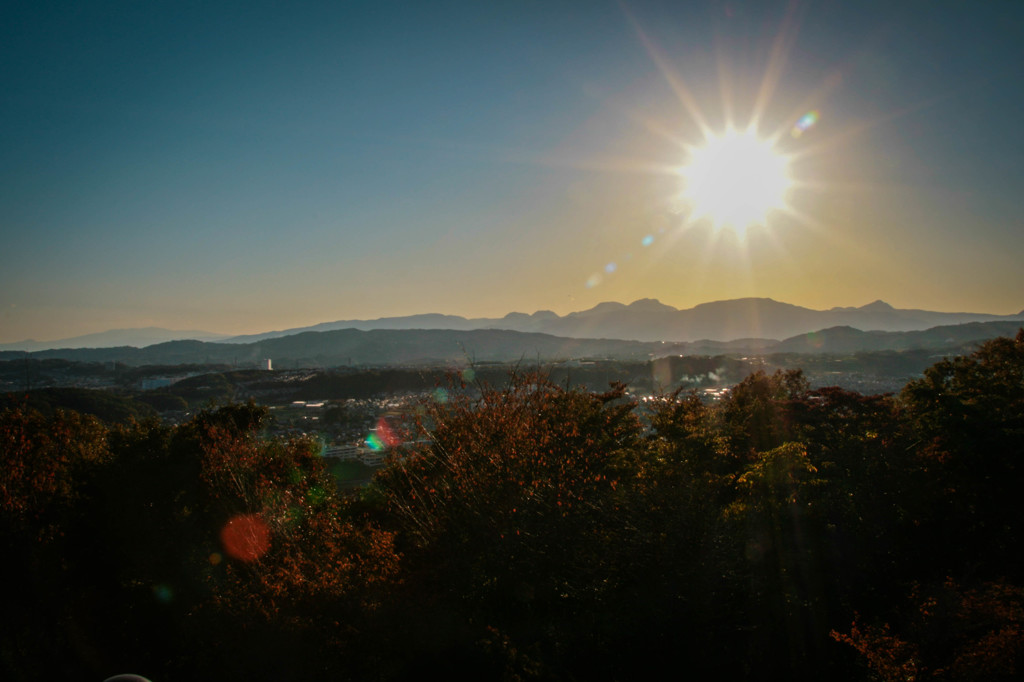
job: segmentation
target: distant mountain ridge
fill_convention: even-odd
[[[910,309],[897,309],[880,300],[858,308],[834,308],[827,310],[815,310],[764,298],[743,298],[701,304],[689,309],[680,310],[654,299],[640,299],[628,305],[616,302],[603,302],[590,309],[560,316],[550,311],[539,311],[532,314],[513,312],[501,318],[466,318],[452,315],[426,314],[370,320],[348,320],[324,323],[313,326],[224,339],[228,343],[246,343],[310,331],[328,331],[336,329],[447,329],[454,330],[499,329],[574,338],[598,338],[643,341],[692,342],[704,339],[727,341],[747,338],[782,339],[823,329],[845,326],[864,331],[898,332],[923,330],[938,326],[979,322],[1024,320],[1024,311],[1016,315],[998,315],[975,313],[950,313]]]
[[[622,359],[647,359],[654,350],[672,346],[668,344],[596,339],[569,339],[543,334],[496,330],[371,330],[343,329],[320,332],[307,332],[246,343],[220,343],[185,340],[167,342],[141,348],[127,347],[80,349],[52,349],[26,354],[32,359],[60,359],[84,362],[116,362],[128,365],[225,364],[247,367],[263,365],[263,359],[271,359],[275,367],[422,365],[464,365],[475,362],[549,361],[559,359],[586,357],[604,357]],[[0,352],[0,361],[25,358],[25,352]]]
[[[200,331],[175,331],[158,328],[114,330],[51,342],[28,341],[12,344],[0,344],[0,351],[35,351],[58,348],[105,348],[121,346],[143,347],[158,343],[181,340],[217,341],[232,344],[245,344],[304,333],[354,329],[363,331],[380,330],[503,330],[579,339],[610,339],[652,342],[692,343],[701,340],[730,341],[742,339],[784,339],[824,329],[847,327],[864,332],[898,332],[921,331],[938,326],[984,322],[1024,320],[1024,311],[1015,315],[997,315],[978,313],[950,313],[910,309],[899,309],[879,300],[860,307],[836,307],[826,310],[816,310],[764,298],[744,298],[711,302],[680,310],[654,299],[646,298],[629,303],[603,302],[589,309],[560,316],[548,309],[531,313],[511,312],[500,318],[471,318],[435,313],[367,320],[341,320],[304,327],[240,336],[229,336]]]
[[[214,341],[228,339],[230,335],[194,330],[173,330],[157,327],[145,327],[142,328],[117,329],[51,341],[36,341],[31,339],[14,343],[0,344],[0,351],[36,351],[57,348],[99,348],[123,346],[143,347],[154,344],[177,340],[190,339],[205,341]]]
[[[81,349],[55,349],[33,352],[0,351],[0,360],[39,359],[59,359],[83,362],[121,363],[131,365],[227,364],[244,369],[265,366],[265,359],[271,359],[275,368],[402,365],[407,366],[443,365],[447,366],[486,362],[507,363],[548,363],[572,360],[604,359],[641,361],[675,355],[764,355],[776,353],[818,354],[845,354],[858,352],[921,349],[958,353],[973,344],[997,337],[1014,335],[1024,322],[1003,320],[942,326],[923,331],[901,332],[862,331],[842,326],[794,336],[782,341],[752,338],[729,341],[663,342],[558,337],[547,334],[497,330],[364,330],[350,329],[302,333],[246,343],[221,343],[187,340],[166,342],[141,348],[129,347]]]

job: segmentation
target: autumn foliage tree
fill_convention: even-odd
[[[285,616],[296,621],[308,621],[328,604],[337,609],[340,600],[367,606],[373,601],[373,585],[386,580],[396,569],[391,534],[350,517],[345,510],[346,503],[320,456],[321,445],[316,439],[268,440],[259,437],[259,427],[267,412],[251,404],[224,408],[196,419],[192,436],[198,439],[200,479],[210,514],[220,520],[219,540],[223,549],[224,569],[216,578],[218,604],[241,614],[259,613],[265,618]]]
[[[963,680],[1007,680],[1019,677],[1022,653],[1022,589],[1024,566],[1020,549],[1023,532],[1018,498],[1022,483],[1021,454],[1024,450],[1024,333],[1022,329],[1015,337],[990,340],[969,355],[942,360],[926,370],[923,378],[909,383],[899,397],[903,410],[901,422],[912,458],[906,463],[915,480],[914,502],[905,506],[914,528],[907,535],[900,567],[917,577],[904,586],[902,604],[893,615],[891,609],[860,616],[849,629],[836,631],[833,636],[855,648],[870,669],[882,679]]]
[[[1020,513],[1020,492],[1024,483],[1024,328],[1013,338],[992,339],[970,355],[943,360],[926,370],[924,377],[907,385],[900,396],[906,407],[907,431],[912,435],[919,466],[926,471],[932,512],[922,522],[930,533],[927,541],[935,550],[948,550],[937,555],[942,571],[962,570],[968,562],[1000,567],[1000,572],[988,578],[1010,575],[1017,584],[1024,580],[1024,562],[1019,551],[1024,541],[1024,522]],[[1001,573],[1012,566],[1011,574]]]
[[[32,678],[42,672],[100,677],[133,669],[157,677],[204,677],[204,671],[216,670],[220,679],[247,679],[276,670],[280,679],[298,678],[341,658],[343,634],[359,628],[362,614],[369,612],[397,567],[390,534],[352,516],[319,456],[319,444],[307,439],[288,441],[262,438],[259,428],[267,410],[250,404],[204,411],[182,427],[167,427],[153,421],[106,429],[90,418],[59,414],[50,420],[32,413],[8,412],[0,416],[4,463],[4,536],[12,556],[26,557],[25,570],[16,576],[26,615],[6,642],[26,641],[2,652],[9,679]],[[39,532],[51,539],[46,547],[34,545]]]
[[[43,661],[51,660],[53,650],[66,650],[74,635],[64,624],[72,615],[72,602],[77,593],[76,566],[67,553],[70,540],[77,535],[79,505],[87,498],[97,475],[111,458],[106,439],[106,430],[97,419],[59,410],[49,419],[31,410],[16,408],[0,411],[0,551],[4,557],[0,569],[3,584],[7,589],[3,610],[8,615],[0,619],[0,661],[6,669],[9,659],[23,657]]]
[[[410,583],[429,599],[443,600],[443,609],[458,614],[458,622],[448,627],[448,640],[441,647],[497,640],[511,632],[519,643],[535,646],[541,639],[563,641],[579,636],[576,620],[566,616],[581,610],[593,613],[621,575],[613,566],[626,543],[620,517],[621,491],[632,471],[630,463],[640,438],[640,425],[620,385],[603,394],[561,389],[539,375],[519,375],[505,388],[482,387],[480,394],[456,393],[449,401],[429,403],[411,433],[429,441],[394,461],[375,478],[374,487],[403,542]]]
[[[848,632],[832,632],[835,639],[851,646],[860,654],[865,665],[879,678],[888,682],[908,680],[998,681],[1018,679],[1024,664],[1024,590],[1001,582],[985,583],[976,588],[964,589],[950,577],[940,583],[927,586],[914,584],[903,610],[904,619],[898,632],[888,623],[873,624],[855,620]]]
[[[97,419],[72,412],[58,411],[50,420],[31,410],[13,409],[0,412],[0,448],[4,454],[3,466],[0,470],[0,509],[9,529],[35,527],[45,534],[60,533],[59,528],[37,525],[41,520],[57,520],[61,510],[70,507],[81,494],[89,476],[110,457],[105,440],[106,430]]]

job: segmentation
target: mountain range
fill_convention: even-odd
[[[545,310],[529,314],[514,312],[500,318],[466,318],[458,316],[434,314],[322,323],[314,326],[233,337],[225,340],[229,343],[245,343],[310,331],[328,331],[340,329],[442,329],[459,330],[492,329],[542,333],[571,338],[598,338],[643,341],[692,342],[706,339],[726,341],[748,338],[781,339],[836,326],[845,326],[864,331],[917,331],[945,325],[1006,320],[1024,320],[1024,312],[1005,316],[975,313],[950,313],[910,309],[897,309],[880,300],[861,307],[835,307],[828,310],[815,310],[764,298],[744,298],[707,303],[681,310],[652,299],[640,299],[628,305],[616,302],[604,302],[590,309],[561,316]]]
[[[372,320],[342,320],[303,327],[234,337],[205,331],[178,331],[154,327],[115,330],[49,342],[31,341],[0,345],[0,351],[22,351],[35,352],[56,349],[114,348],[125,347],[143,348],[172,341],[190,340],[245,345],[312,332],[326,332],[346,329],[364,331],[391,330],[443,330],[454,331],[499,330],[548,335],[570,339],[601,339],[648,342],[693,343],[700,341],[736,342],[750,339],[773,341],[838,327],[849,328],[845,336],[851,344],[858,331],[864,333],[921,331],[935,327],[970,323],[1024,320],[1024,311],[1015,315],[994,315],[982,313],[950,313],[911,309],[898,309],[880,300],[858,308],[836,308],[816,310],[763,298],[745,298],[707,303],[681,310],[647,297],[629,304],[606,302],[589,309],[560,316],[546,309],[530,314],[513,312],[500,318],[470,318],[435,313],[402,317],[385,317]]]
[[[590,309],[560,316],[551,311],[542,310],[531,314],[512,312],[500,318],[471,318],[440,314],[424,314],[368,320],[342,320],[309,326],[242,336],[231,336],[200,331],[177,331],[158,328],[122,329],[48,342],[28,341],[0,345],[0,351],[31,351],[78,348],[142,347],[177,340],[214,341],[235,344],[245,344],[304,333],[352,329],[364,331],[379,330],[504,330],[580,339],[611,339],[654,342],[732,341],[746,339],[764,339],[779,340],[834,327],[847,327],[864,332],[897,332],[920,331],[940,326],[981,322],[1024,320],[1024,311],[1015,315],[997,315],[978,313],[951,313],[911,309],[898,309],[880,300],[861,307],[836,307],[826,310],[816,310],[763,298],[744,298],[702,304],[688,309],[677,309],[653,299],[641,299],[629,304],[605,301]]]
[[[129,366],[199,364],[224,364],[242,368],[265,367],[269,358],[275,368],[410,365],[464,365],[472,363],[557,362],[568,360],[608,359],[641,361],[675,355],[765,355],[775,353],[820,354],[925,349],[943,353],[961,352],[972,344],[999,336],[1013,336],[1024,323],[1017,321],[989,321],[936,327],[922,331],[900,332],[866,332],[843,326],[794,336],[780,342],[767,339],[742,339],[730,341],[662,342],[609,339],[578,339],[506,330],[368,330],[348,329],[303,333],[243,343],[206,342],[191,340],[172,341],[140,348],[130,347],[79,349],[54,349],[32,352],[0,351],[0,360],[15,360],[27,357],[40,360],[58,359],[82,362],[122,363]]]

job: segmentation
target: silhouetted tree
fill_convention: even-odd
[[[1024,542],[1024,522],[1020,513],[1019,492],[1024,484],[1024,328],[1013,339],[1001,338],[988,341],[970,355],[944,360],[929,368],[922,379],[909,383],[900,396],[906,408],[907,427],[927,483],[931,512],[920,520],[927,534],[924,541],[933,548],[937,571],[981,572],[987,578],[1009,577],[1014,582],[1024,581],[1024,563],[1019,550]]]

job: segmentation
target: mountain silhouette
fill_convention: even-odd
[[[1013,336],[1022,325],[1019,321],[995,321],[942,326],[922,331],[901,332],[863,331],[844,325],[791,337],[781,341],[751,338],[728,341],[707,340],[672,343],[613,339],[573,338],[505,330],[368,330],[347,329],[318,332],[313,331],[245,343],[220,343],[185,340],[160,343],[143,348],[127,347],[80,349],[55,349],[33,352],[0,351],[0,360],[30,358],[112,363],[130,365],[227,364],[241,368],[265,366],[265,359],[272,359],[275,368],[402,365],[407,366],[441,365],[448,366],[481,363],[554,362],[598,359],[639,361],[676,355],[738,355],[780,353],[841,354],[865,351],[931,349],[940,352],[961,352],[966,346],[999,336]]]
[[[309,327],[228,338],[227,343],[244,343],[309,331],[324,331],[347,328],[364,330],[381,329],[444,329],[457,330],[490,329],[543,333],[570,338],[599,338],[644,341],[693,342],[701,340],[729,341],[748,338],[784,339],[818,330],[844,326],[863,331],[901,332],[922,330],[944,325],[1007,320],[1024,320],[1024,314],[1002,316],[982,313],[950,313],[898,308],[879,300],[858,308],[833,308],[829,310],[816,310],[764,298],[745,298],[704,303],[689,309],[680,310],[647,297],[627,305],[619,302],[603,302],[589,309],[559,316],[549,310],[532,313],[510,313],[501,318],[466,318],[458,316],[434,314],[364,320],[348,320],[325,323]]]
[[[782,340],[816,331],[844,327],[863,332],[898,332],[921,331],[938,326],[985,322],[1024,320],[1024,312],[1006,316],[978,313],[950,313],[911,309],[897,309],[880,299],[860,307],[837,307],[826,310],[816,310],[764,298],[744,298],[711,302],[680,310],[649,297],[629,303],[603,302],[589,309],[560,316],[548,309],[531,313],[511,312],[500,318],[472,318],[436,313],[362,320],[342,320],[298,328],[231,337],[198,331],[180,332],[154,328],[119,330],[49,342],[30,341],[0,345],[0,351],[36,351],[59,348],[104,348],[122,346],[142,347],[172,340],[218,341],[229,344],[246,344],[310,332],[324,332],[348,329],[364,331],[381,330],[448,330],[453,331],[500,330],[542,334],[575,339],[610,339],[649,342],[694,343],[700,341],[729,342],[746,339]]]

